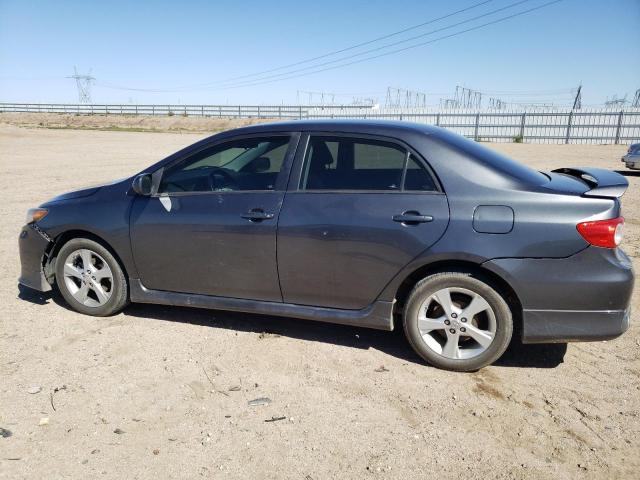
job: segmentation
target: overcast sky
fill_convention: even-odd
[[[509,8],[518,0],[493,0],[469,10],[389,38],[337,54],[286,68],[282,67],[356,45],[476,5],[483,0],[458,0],[437,2],[413,0],[324,1],[320,2],[280,1],[42,1],[0,0],[0,101],[77,102],[77,90],[71,76],[75,64],[81,73],[91,72],[96,79],[91,91],[94,103],[297,103],[297,90],[336,93],[336,101],[348,103],[355,97],[373,97],[383,102],[387,86],[403,87],[428,93],[427,102],[434,105],[460,84],[509,101],[570,103],[571,89],[583,83],[583,104],[598,104],[615,95],[631,97],[640,86],[640,0],[565,0],[510,19],[404,51],[346,66],[334,67],[445,36],[542,5],[550,0],[526,0]],[[422,38],[385,48],[380,48],[420,34]],[[378,48],[370,53],[358,56],[362,52]]]

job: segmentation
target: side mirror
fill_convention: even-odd
[[[258,157],[252,162],[253,164],[253,170],[255,173],[259,173],[268,171],[271,167],[271,163],[269,158],[267,157]]]
[[[139,175],[135,177],[132,184],[132,188],[134,192],[138,195],[145,196],[150,196],[152,192],[152,175],[147,173]]]

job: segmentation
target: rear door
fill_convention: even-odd
[[[131,212],[131,239],[134,258],[142,283],[150,289],[258,300],[282,301],[278,278],[276,259],[276,229],[292,158],[299,137],[298,133],[243,136],[214,144],[167,167],[162,174],[158,194],[151,197],[136,197]]]
[[[438,240],[447,228],[449,215],[447,199],[425,161],[408,147],[393,140],[360,135],[317,134],[303,137],[290,184],[280,216],[278,228],[278,265],[284,302],[290,303],[348,309],[361,309],[371,304],[400,269]]]

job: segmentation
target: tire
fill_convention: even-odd
[[[84,238],[75,238],[64,244],[58,253],[56,263],[55,273],[57,286],[65,300],[72,309],[83,314],[100,317],[114,315],[123,309],[128,303],[128,289],[126,277],[118,262],[110,252],[102,245],[92,240]]]
[[[505,300],[491,285],[469,273],[455,272],[444,272],[430,275],[416,284],[409,296],[404,308],[403,321],[405,334],[414,351],[431,365],[442,369],[465,372],[477,370],[491,364],[501,356],[509,345],[513,332],[513,323],[511,311]],[[448,308],[443,308],[442,304],[447,304],[447,297],[450,301]]]

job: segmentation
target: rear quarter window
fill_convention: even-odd
[[[462,151],[472,157],[477,159],[486,165],[517,180],[527,184],[540,186],[545,184],[550,180],[546,175],[529,167],[524,164],[499,153],[474,141],[458,135],[447,132],[442,132],[439,136],[447,144]]]

